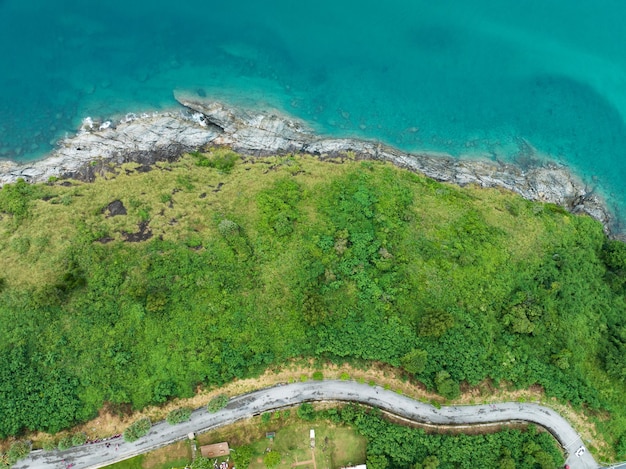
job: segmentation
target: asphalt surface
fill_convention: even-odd
[[[439,409],[388,390],[351,381],[330,381],[313,381],[281,385],[232,398],[226,407],[217,413],[209,414],[205,408],[194,411],[190,421],[172,426],[163,421],[154,425],[148,435],[133,443],[124,442],[122,438],[109,441],[110,446],[106,448],[106,443],[88,444],[63,451],[33,451],[28,458],[18,462],[14,467],[20,469],[68,469],[99,468],[186,438],[190,432],[200,433],[272,410],[313,401],[342,401],[357,402],[378,408],[406,419],[421,423],[444,425],[459,425],[522,421],[534,423],[543,427],[553,434],[568,453],[567,463],[573,469],[595,469],[600,467],[587,450],[580,457],[574,454],[583,444],[581,438],[566,420],[553,410],[535,404],[521,403],[507,403],[472,406],[450,406]]]

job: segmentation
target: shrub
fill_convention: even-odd
[[[385,469],[389,467],[389,462],[385,455],[368,455],[366,463],[366,466],[371,469]],[[421,465],[417,467],[422,467]]]
[[[622,460],[626,459],[626,433],[624,433],[619,439],[616,445],[616,454],[619,459]]]
[[[150,419],[146,417],[143,418],[135,422],[134,424],[137,428],[142,434],[142,436],[148,433],[152,425]]]
[[[4,185],[0,190],[0,212],[7,213],[13,215],[15,221],[18,223],[29,216],[31,201],[36,198],[40,192],[39,188],[25,182],[23,178],[18,178],[17,182]]]
[[[423,372],[426,366],[427,362],[427,352],[419,349],[414,349],[405,355],[401,359],[401,364],[405,371],[412,374],[417,374]]]
[[[315,419],[316,413],[315,409],[313,407],[310,403],[304,403],[299,406],[297,413],[298,417],[302,419],[307,421],[311,421]]]
[[[281,457],[280,453],[276,451],[271,451],[267,453],[266,453],[263,459],[263,462],[265,466],[269,469],[276,467],[280,464],[282,458]]]
[[[152,393],[152,402],[156,404],[160,404],[165,402],[172,396],[176,395],[176,384],[170,380],[163,380],[165,381],[160,381],[154,385]],[[151,305],[154,309],[151,311],[162,313],[167,303],[167,294],[161,290],[162,291],[151,292],[148,298],[154,301]],[[148,309],[148,303],[145,308]]]
[[[252,459],[253,453],[253,449],[249,446],[242,446],[235,448],[237,449],[230,454],[232,458],[234,463],[238,469],[247,469]]]
[[[6,454],[9,464],[13,464],[19,460],[25,458],[29,454],[31,450],[31,446],[30,442],[24,441],[17,441],[12,444],[10,448]]]
[[[342,380],[348,380],[350,379],[350,375],[346,372],[342,372],[344,373],[341,373],[340,378]]]
[[[61,438],[58,443],[58,450],[60,451],[64,451],[72,447],[72,437],[68,435]]]
[[[60,203],[65,206],[68,206],[72,204],[73,200],[73,196],[70,194],[65,194],[59,198],[59,203]]]
[[[191,467],[193,468],[191,469],[213,469],[214,467],[213,460],[208,458],[200,457],[198,457],[193,463]]]
[[[207,156],[198,151],[195,151],[190,154],[196,159],[196,165],[204,167],[208,167],[216,169],[220,172],[227,174],[233,169],[239,157],[236,153],[228,150],[216,150],[209,156]]]
[[[145,417],[135,422],[128,427],[124,432],[123,437],[126,442],[133,442],[146,435],[149,431],[151,427],[151,422],[149,418]]]
[[[192,412],[191,408],[186,407],[182,407],[173,410],[169,413],[166,420],[171,425],[178,424],[189,420]]]
[[[87,436],[85,433],[81,432],[73,435],[72,440],[72,446],[79,446],[84,444],[87,440]]]
[[[261,416],[261,420],[263,424],[266,424],[270,422],[271,418],[271,414],[268,412],[264,412]]]
[[[328,409],[322,410],[318,412],[318,415],[321,419],[333,421],[331,422],[335,423],[340,423],[341,421],[341,416],[339,411],[335,408],[332,408]]]
[[[313,373],[312,378],[312,379],[317,381],[321,381],[324,379],[323,374],[321,371],[317,371]]]
[[[124,441],[129,442],[134,442],[138,440],[140,436],[138,436],[135,428],[131,426],[126,429],[123,434]]]
[[[56,443],[52,440],[44,440],[42,444],[42,449],[45,451],[51,451],[57,448],[57,447]]]
[[[221,172],[225,173],[229,173],[234,167],[236,162],[240,157],[232,151],[227,151],[225,152],[216,152],[213,156],[210,161],[210,166],[216,169]]]
[[[438,393],[448,399],[454,399],[460,396],[460,388],[458,383],[451,378],[449,373],[445,371],[441,371],[436,374],[435,378],[435,382],[436,388]]]
[[[229,400],[228,396],[224,394],[220,394],[212,399],[207,406],[207,411],[210,413],[214,413],[222,409],[227,405]]]
[[[228,219],[225,219],[220,222],[218,226],[218,230],[223,237],[228,239],[234,237],[238,236],[240,228],[238,224]]]
[[[300,377],[300,381],[303,382],[309,381],[308,380],[308,376],[304,374],[303,373]]]
[[[265,227],[267,232],[272,236],[284,237],[292,234],[294,227],[294,223],[301,217],[298,208],[298,204],[302,197],[302,191],[300,185],[295,181],[291,179],[282,179],[275,182],[272,188],[260,192],[257,196],[257,202],[260,212],[262,225]]]

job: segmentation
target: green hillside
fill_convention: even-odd
[[[606,239],[599,224],[588,217],[576,217],[555,206],[529,202],[504,191],[452,187],[382,163],[349,160],[323,163],[308,156],[242,160],[223,150],[207,155],[189,155],[175,163],[160,163],[152,168],[126,166],[94,183],[58,181],[32,187],[20,182],[0,190],[0,438],[35,428],[52,432],[92,417],[105,402],[138,408],[164,402],[172,396],[191,396],[199,383],[213,385],[260,372],[291,357],[308,356],[335,360],[382,361],[401,368],[446,397],[454,400],[463,384],[475,385],[487,378],[524,387],[539,383],[550,396],[612,414],[598,424],[613,445],[621,436],[621,448],[626,451],[626,307],[626,247]],[[122,204],[126,214],[111,216]]]

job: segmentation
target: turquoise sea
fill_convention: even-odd
[[[84,116],[102,117],[174,106],[173,89],[184,89],[224,99],[280,108],[305,120],[323,133],[377,139],[407,150],[425,149],[525,162],[525,144],[569,166],[601,189],[615,209],[626,215],[626,3],[622,0],[459,0],[317,1],[199,0],[164,1],[0,0],[0,158],[24,160],[42,157],[60,136],[74,132]]]

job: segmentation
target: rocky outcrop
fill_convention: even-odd
[[[101,166],[109,163],[118,164],[131,161],[147,164],[160,160],[172,160],[180,156],[183,152],[196,149],[210,142],[219,134],[219,130],[209,125],[198,116],[187,112],[166,112],[140,115],[129,114],[120,121],[114,124],[109,121],[102,123],[93,122],[90,118],[85,119],[78,133],[74,136],[61,140],[57,149],[46,158],[35,162],[19,163],[8,161],[0,162],[0,184],[15,181],[18,177],[30,182],[46,181],[51,177],[70,177],[83,180],[91,180]]]
[[[111,217],[123,215],[127,215],[127,211],[121,200],[114,200],[113,202],[109,203],[103,211],[107,217]]]
[[[309,153],[323,158],[344,155],[348,151],[361,158],[389,161],[401,167],[420,172],[434,179],[459,185],[476,184],[483,187],[501,187],[512,191],[527,199],[555,203],[575,213],[584,213],[600,221],[608,233],[614,222],[603,200],[591,188],[561,165],[550,163],[526,169],[514,165],[484,160],[456,158],[444,154],[424,153],[407,153],[379,143],[365,140],[324,138],[311,131],[304,123],[275,111],[248,110],[184,94],[177,94],[176,98],[184,108],[178,112],[168,112],[137,116],[131,113],[117,123],[110,122],[98,123],[86,118],[78,134],[60,141],[58,148],[46,159],[30,163],[0,162],[0,184],[16,181],[20,177],[33,182],[46,181],[52,176],[91,180],[104,166],[132,161],[144,164],[150,164],[160,160],[173,160],[185,152],[212,145],[224,145],[244,154],[258,156],[285,153]]]

